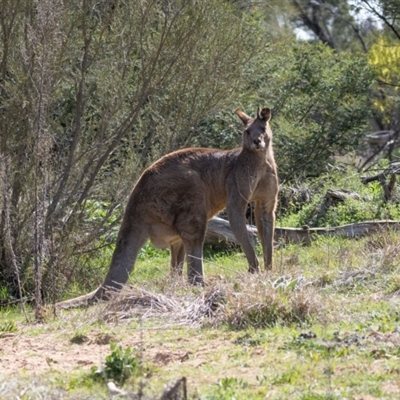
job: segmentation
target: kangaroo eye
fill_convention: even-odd
[[[250,130],[247,130],[245,131],[247,135],[250,135]]]

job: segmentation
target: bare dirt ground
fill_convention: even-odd
[[[145,361],[160,366],[171,365],[178,366],[185,362],[186,366],[193,368],[208,362],[218,352],[222,352],[227,343],[223,338],[214,338],[211,343],[202,343],[201,338],[196,337],[186,338],[181,335],[175,335],[169,331],[166,338],[166,331],[153,330],[135,331],[128,333],[124,332],[121,337],[120,328],[116,328],[117,335],[107,334],[94,330],[84,335],[75,336],[61,332],[31,334],[22,330],[16,333],[9,333],[0,337],[0,373],[6,376],[14,375],[22,372],[26,374],[41,374],[47,371],[70,372],[84,369],[89,371],[92,366],[100,367],[104,362],[105,358],[110,352],[110,343],[115,342],[124,348],[129,347],[140,351]],[[194,358],[192,349],[196,347],[196,354]]]
[[[2,393],[15,394],[8,387],[13,382],[41,380],[45,377],[50,382],[50,386],[68,393],[80,379],[86,379],[92,368],[101,368],[111,351],[110,344],[115,343],[124,349],[131,348],[145,365],[143,376],[149,390],[160,394],[164,386],[185,377],[192,396],[221,388],[220,379],[228,386],[222,390],[231,390],[229,385],[258,394],[260,398],[285,398],[287,392],[306,393],[312,389],[315,393],[329,393],[335,387],[348,393],[348,398],[368,400],[400,398],[400,387],[398,362],[400,343],[400,326],[394,328],[388,317],[397,318],[397,313],[391,317],[387,310],[398,310],[398,296],[388,299],[378,309],[374,304],[386,298],[368,295],[367,301],[358,296],[358,301],[364,301],[366,315],[357,314],[357,324],[350,325],[348,318],[353,318],[352,308],[348,314],[340,313],[340,320],[348,323],[327,334],[328,325],[315,325],[304,331],[294,327],[273,327],[263,330],[239,330],[214,328],[210,325],[196,323],[197,319],[181,318],[189,310],[190,316],[204,314],[201,302],[192,302],[183,311],[183,306],[159,295],[155,299],[147,294],[139,299],[134,296],[114,304],[96,305],[83,309],[59,311],[55,317],[49,316],[44,324],[27,323],[23,321],[15,322],[16,332],[0,332],[0,398],[19,398],[14,396],[2,397]],[[374,312],[374,325],[365,325],[362,319],[370,316],[371,307]],[[4,321],[15,321],[4,313]],[[61,398],[57,395],[48,399]]]
[[[1,337],[0,369],[3,374],[9,375],[25,371],[28,373],[40,373],[50,369],[64,371],[71,371],[79,367],[90,367],[99,363],[109,351],[109,347],[104,343],[96,342],[96,338],[87,338],[87,342],[80,344],[74,344],[66,339],[64,340],[53,333],[49,334],[40,334],[32,336],[26,336],[22,333],[11,333]]]

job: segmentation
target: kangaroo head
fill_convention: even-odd
[[[236,113],[242,121],[244,125],[243,140],[243,147],[253,150],[266,150],[272,138],[272,132],[270,128],[268,123],[271,118],[271,110],[267,108],[260,109],[260,106],[257,111],[257,117],[253,118],[249,116],[239,109],[236,109]]]

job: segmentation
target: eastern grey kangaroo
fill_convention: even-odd
[[[225,207],[232,230],[247,258],[250,272],[258,271],[259,263],[247,233],[245,213],[248,202],[255,202],[255,220],[263,251],[265,268],[270,269],[272,265],[273,242],[275,222],[275,213],[278,191],[278,176],[272,148],[272,131],[269,125],[271,114],[270,108],[258,109],[256,117],[252,118],[239,109],[235,111],[244,124],[242,148],[223,150],[200,148],[189,148],[176,151],[166,155],[154,163],[144,171],[132,191],[127,204],[110,267],[102,286],[94,292],[81,298],[82,300],[104,298],[106,288],[118,290],[127,281],[140,249],[149,238],[157,248],[170,248],[171,256],[170,266],[172,274],[181,275],[184,262],[186,259],[188,279],[191,284],[202,284],[204,279],[203,268],[203,244],[207,227],[207,221]]]

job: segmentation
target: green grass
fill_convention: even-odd
[[[184,281],[176,283],[169,278],[169,253],[146,248],[138,262],[129,282],[138,290],[143,288],[156,300],[176,302],[169,310],[157,310],[157,303],[121,309],[124,303],[116,301],[111,306],[96,305],[86,309],[63,311],[54,318],[50,312],[45,323],[39,326],[27,322],[17,307],[2,309],[0,313],[0,330],[21,343],[23,339],[45,340],[64,345],[65,356],[73,349],[97,354],[92,364],[77,366],[63,373],[61,367],[55,363],[48,368],[28,369],[21,373],[6,374],[1,377],[0,398],[14,398],[24,390],[23,399],[57,399],[61,395],[68,399],[109,398],[105,383],[93,378],[91,367],[100,367],[110,353],[110,342],[118,343],[121,354],[134,354],[141,361],[139,372],[127,377],[123,389],[132,395],[143,388],[144,398],[160,398],[165,387],[183,377],[187,379],[189,398],[196,399],[389,399],[400,398],[400,257],[400,235],[390,232],[356,240],[336,239],[332,238],[316,240],[310,247],[291,245],[276,251],[273,271],[254,276],[248,274],[245,259],[241,252],[207,253],[205,261],[206,288],[192,288]],[[215,313],[194,323],[182,318],[189,306],[217,291],[221,293]],[[8,355],[2,346],[0,360]],[[46,357],[54,357],[55,351],[50,349]],[[11,338],[3,336],[3,343]]]

